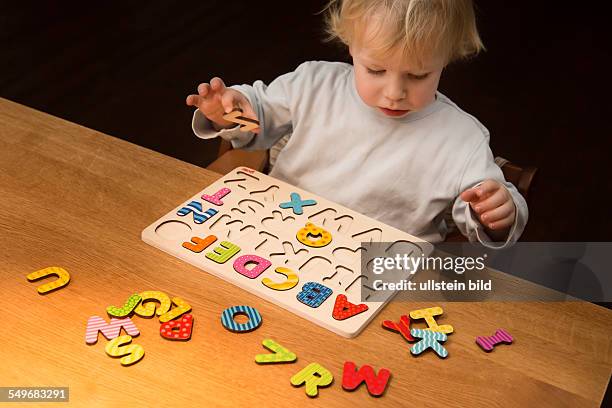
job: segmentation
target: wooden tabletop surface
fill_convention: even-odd
[[[401,301],[391,302],[356,339],[345,339],[141,242],[140,232],[167,211],[216,180],[220,175],[0,98],[0,268],[3,328],[0,332],[0,386],[70,387],[70,404],[78,406],[326,406],[424,406],[429,407],[528,406],[575,407],[600,405],[611,373],[612,351],[611,343],[612,311],[585,302],[442,302],[438,304]],[[131,293],[155,289],[187,300],[193,308],[194,328],[190,342],[172,342],[160,337],[158,319],[131,318],[142,333],[132,341],[145,349],[145,358],[128,368],[104,353],[106,339],[100,335],[96,345],[85,344],[85,323],[93,314],[107,318],[105,307],[122,304]],[[439,324],[453,324],[455,331],[445,344],[450,356],[443,361],[430,350],[417,358],[410,355],[409,344],[397,334],[381,329],[382,320],[396,320],[410,310],[439,305],[445,310]],[[353,393],[342,390],[342,369],[345,361],[387,368],[393,373],[384,396],[376,398],[369,395],[364,384]],[[237,334],[225,330],[219,321],[223,309],[240,303],[258,308],[265,323],[253,332]],[[335,381],[312,399],[290,384],[290,377],[314,361],[332,372]],[[50,266],[62,266],[72,275],[69,285],[44,296],[35,292],[39,282],[27,282],[26,274]],[[296,363],[262,366],[254,363],[254,355],[266,352],[261,343],[264,338],[272,338],[298,355]],[[486,354],[475,343],[476,336],[493,334],[501,326],[514,336],[515,342]]]

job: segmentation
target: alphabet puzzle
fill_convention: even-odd
[[[362,268],[362,256],[369,259],[391,250],[397,242],[413,247],[417,256],[430,254],[433,248],[430,243],[289,184],[246,167],[239,167],[195,195],[185,200],[142,232],[143,241],[189,263],[345,337],[354,337],[372,320],[393,295],[376,293]],[[367,300],[375,293],[377,301]]]

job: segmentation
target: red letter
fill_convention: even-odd
[[[361,383],[365,381],[369,393],[373,396],[381,396],[384,392],[391,374],[389,370],[381,367],[377,376],[372,367],[368,365],[362,366],[357,373],[356,370],[356,365],[352,362],[345,362],[343,373],[342,387],[346,390],[352,391],[356,389]]]

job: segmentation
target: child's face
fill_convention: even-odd
[[[444,59],[434,57],[424,58],[421,65],[407,57],[400,52],[395,52],[385,58],[377,57],[375,51],[367,46],[367,42],[358,46],[350,47],[350,51],[353,58],[355,73],[355,81],[357,92],[367,105],[377,109],[389,117],[402,117],[411,112],[418,111],[433,102],[441,74],[445,64]]]

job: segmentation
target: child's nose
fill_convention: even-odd
[[[406,93],[405,89],[401,83],[395,82],[391,82],[384,88],[384,96],[388,99],[392,101],[399,101],[406,98]]]

